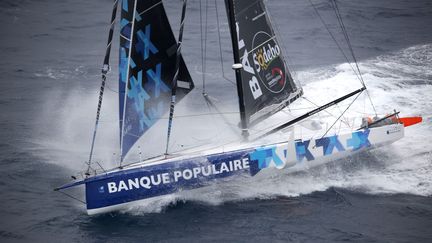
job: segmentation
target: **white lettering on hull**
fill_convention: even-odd
[[[131,190],[144,188],[145,189],[150,189],[155,186],[177,182],[181,180],[186,180],[196,179],[202,177],[208,177],[214,175],[225,174],[246,169],[249,169],[249,158],[244,158],[242,159],[234,160],[226,162],[223,162],[217,165],[214,164],[205,166],[198,166],[196,167],[173,171],[172,173],[166,173],[158,174],[125,180],[121,180],[117,182],[108,182],[107,185],[108,189],[108,193],[114,193]]]

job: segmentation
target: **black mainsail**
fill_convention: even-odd
[[[238,89],[240,109],[243,130],[247,128],[247,126],[255,123],[282,109],[302,95],[302,89],[294,83],[282,54],[282,49],[279,44],[276,37],[266,10],[263,0],[225,0],[231,32],[233,45],[234,59],[235,63],[242,64],[240,69],[236,69],[236,76]]]
[[[148,0],[144,1],[132,0],[123,0],[122,5],[120,25],[119,86],[119,111],[121,156],[122,160],[133,145],[159,118],[169,110],[173,85],[172,81],[176,72],[177,48],[177,42],[172,31],[161,0]],[[182,57],[180,55],[179,72],[177,86],[177,102],[194,87],[193,83]]]

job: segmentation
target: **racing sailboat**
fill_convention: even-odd
[[[235,178],[255,177],[264,170],[279,169],[293,170],[306,164],[310,167],[368,149],[392,143],[404,136],[404,127],[420,122],[422,118],[400,118],[397,111],[381,118],[364,119],[361,125],[345,133],[328,135],[328,130],[322,135],[307,139],[297,138],[292,130],[297,124],[351,97],[355,98],[367,90],[365,84],[334,100],[258,134],[251,134],[250,128],[288,107],[303,95],[303,90],[294,80],[290,73],[263,0],[225,0],[226,9],[230,31],[234,60],[232,67],[235,73],[239,107],[241,139],[235,144],[222,150],[216,149],[191,150],[183,153],[170,154],[168,148],[171,132],[175,105],[193,90],[195,86],[181,53],[183,37],[183,29],[187,6],[187,0],[183,0],[179,35],[176,39],[168,20],[162,0],[124,0],[120,3],[116,0],[114,4],[107,48],[102,73],[102,82],[97,110],[95,127],[87,169],[80,179],[73,177],[73,181],[55,189],[61,191],[83,184],[85,191],[87,213],[91,215],[121,209],[140,201],[181,191],[199,188],[215,182]],[[92,159],[107,74],[109,70],[110,54],[118,4],[121,9],[120,27],[119,68],[119,104],[120,160],[119,166],[109,170],[96,170]],[[157,139],[167,139],[165,154],[133,163],[126,163],[128,153],[141,137],[166,113],[169,113],[168,128]],[[278,133],[285,137],[284,141],[268,142],[268,138]]]

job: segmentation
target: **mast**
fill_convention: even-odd
[[[241,122],[242,135],[246,140],[249,135],[248,128],[248,123],[246,118],[245,107],[243,96],[243,92],[241,72],[242,66],[240,59],[239,51],[238,38],[238,34],[236,28],[236,24],[234,8],[233,0],[225,0],[226,7],[227,11],[228,20],[230,28],[234,61],[234,65],[232,67],[235,72],[237,89],[239,105],[240,116]]]
[[[184,23],[185,19],[186,8],[187,4],[187,0],[183,0],[183,4],[182,11],[180,27],[178,41],[176,54],[175,69],[175,73],[172,81],[171,100],[168,125],[167,137],[165,155],[169,154],[168,153],[168,150],[171,131],[176,98],[177,83],[179,71],[179,67],[181,54],[181,48],[183,36]]]
[[[111,50],[113,35],[114,30],[115,26],[116,13],[117,13],[118,0],[114,0],[113,8],[112,12],[110,29],[107,43],[105,56],[104,59],[103,66],[101,72],[102,76],[101,78],[102,80],[100,89],[97,109],[95,125],[92,140],[87,169],[85,175],[89,175],[90,170],[91,166],[94,147],[100,115],[101,108],[102,104],[104,91],[106,80],[106,74],[108,73],[110,69],[109,62]]]
[[[230,31],[233,49],[234,63],[233,68],[236,74],[237,87],[242,128],[247,135],[247,129],[255,124],[266,119],[291,104],[302,95],[302,89],[297,87],[293,80],[285,61],[284,55],[271,22],[268,11],[266,9],[264,0],[225,0]]]

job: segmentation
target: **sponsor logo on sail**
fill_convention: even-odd
[[[266,70],[272,62],[274,60],[279,57],[280,53],[280,49],[278,45],[277,44],[273,46],[269,44],[265,46],[258,48],[256,52],[253,54],[253,58],[255,62],[259,64],[257,72],[262,70],[260,69]]]
[[[272,36],[265,32],[261,31],[256,34],[253,39],[253,52],[252,56],[254,65],[253,66],[254,70],[257,75],[260,82],[268,90],[273,93],[278,93],[284,90],[286,84],[285,75],[285,65],[281,57],[281,50],[276,40]]]

